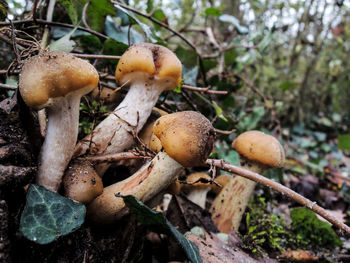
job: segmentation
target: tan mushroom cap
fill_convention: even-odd
[[[74,163],[68,170],[63,180],[64,187],[66,194],[66,196],[74,200],[82,203],[87,204],[92,201],[92,200],[103,192],[103,184],[101,179],[92,166],[87,163]]]
[[[133,80],[133,74],[144,73],[156,79],[165,79],[165,90],[171,90],[177,87],[181,82],[182,68],[181,63],[174,53],[167,48],[162,46],[149,43],[136,43],[131,46],[122,56],[120,59],[115,72],[116,81],[121,85],[128,81],[127,84],[131,84]]]
[[[201,114],[193,111],[186,111],[169,114],[161,117],[156,121],[153,130],[154,134],[159,138],[164,149],[169,156],[185,167],[190,167],[203,165],[206,159],[207,159],[213,148],[213,143],[215,134],[214,129],[210,121]]]
[[[201,172],[197,172],[191,174],[187,177],[186,182],[189,184],[183,186],[186,187],[191,187],[189,188],[196,187],[211,187],[210,183],[206,183],[199,180],[202,179],[211,180],[212,178],[206,173]]]
[[[232,145],[240,155],[242,155],[248,159],[265,165],[271,167],[282,167],[284,163],[285,159],[285,154],[283,148],[277,139],[270,135],[265,134],[259,131],[248,131],[238,136],[234,141]]]
[[[66,96],[68,93],[82,89],[88,89],[84,94],[89,92],[97,86],[99,78],[97,71],[88,61],[77,58],[70,54],[64,52],[54,51],[52,52],[44,52],[36,56],[34,56],[26,60],[22,69],[19,80],[19,87],[22,96],[27,105],[36,109],[40,109],[47,106],[51,102],[50,99]]]

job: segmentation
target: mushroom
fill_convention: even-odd
[[[187,199],[191,201],[199,206],[204,209],[205,209],[206,200],[207,194],[211,189],[212,187],[210,183],[209,182],[212,178],[206,173],[200,172],[196,172],[198,173],[193,173],[188,176],[186,180],[187,184],[183,186],[184,191],[186,188],[188,192],[187,195]]]
[[[71,164],[68,170],[70,172],[65,174],[63,181],[63,185],[65,190],[65,196],[66,196],[76,201],[86,204],[90,203],[94,199],[103,192],[103,184],[101,179],[89,163],[85,162],[82,163],[76,162]]]
[[[88,207],[88,215],[94,222],[112,222],[125,214],[125,204],[121,198],[116,198],[115,194],[119,193],[123,195],[133,195],[144,203],[165,189],[174,182],[183,167],[202,166],[213,148],[214,130],[209,120],[199,113],[191,111],[185,111],[171,114],[160,117],[156,122],[154,126],[154,133],[160,140],[164,149],[155,156],[152,161],[145,165],[133,175],[125,180],[112,185],[105,188],[102,194],[95,199]]]
[[[232,176],[227,174],[221,174],[223,175],[219,175],[216,179],[215,177],[215,182],[219,185],[213,184],[212,185],[212,190],[218,195],[225,186],[232,178]]]
[[[26,104],[31,107],[37,110],[46,108],[48,115],[48,120],[46,137],[41,149],[39,160],[40,164],[37,179],[37,183],[53,191],[57,191],[60,185],[64,171],[72,156],[76,142],[78,133],[80,100],[82,96],[88,93],[97,86],[99,80],[97,71],[91,64],[84,60],[75,57],[67,53],[61,52],[45,52],[25,60],[19,79],[19,86],[20,92]]]
[[[133,142],[133,134],[137,134],[143,126],[151,113],[152,109],[162,91],[167,90],[171,90],[177,87],[181,81],[182,68],[181,63],[173,52],[162,46],[146,43],[138,43],[133,45],[124,53],[120,59],[115,72],[116,81],[123,86],[130,86],[129,90],[125,98],[113,112],[94,129],[94,131],[83,140],[78,143],[75,150],[74,156],[83,155],[89,151],[89,154],[108,154],[120,152],[130,147]],[[105,165],[96,167],[97,172],[102,175],[108,166]]]
[[[270,167],[283,167],[285,156],[283,148],[277,139],[272,136],[263,133],[259,131],[249,131],[238,136],[232,145],[240,155],[240,165],[244,168],[253,172],[262,173]],[[243,214],[250,198],[255,188],[256,182],[250,180],[239,176],[235,176],[230,181],[222,190],[213,202],[211,209],[213,221],[221,232],[228,233],[234,229],[237,231]]]

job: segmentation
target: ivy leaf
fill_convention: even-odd
[[[104,43],[103,54],[106,55],[112,55],[119,56],[123,54],[129,47],[129,46],[121,42],[119,42],[112,38],[108,38]],[[117,64],[119,60],[109,60],[110,62],[111,63],[116,65]]]
[[[193,263],[200,263],[203,261],[200,257],[199,249],[194,243],[190,241],[186,238],[173,226],[171,224],[161,212],[154,211],[146,206],[141,202],[133,196],[130,195],[126,196],[122,196],[117,193],[116,197],[121,197],[127,206],[130,210],[130,212],[134,214],[139,222],[148,227],[152,231],[161,234],[165,234],[170,236],[174,238],[181,246],[184,250],[189,260]]]
[[[116,5],[116,9],[117,8],[123,12],[136,21],[136,22],[141,28],[146,35],[148,39],[149,39],[153,42],[156,42],[158,39],[155,35],[151,30],[149,26],[143,23],[131,12],[130,12],[122,7],[118,5]]]
[[[196,66],[192,68],[188,68],[185,66],[182,67],[183,71],[183,78],[186,84],[193,86],[196,86],[197,77],[198,73],[198,67]]]
[[[76,44],[75,41],[71,40],[70,39],[76,30],[76,28],[73,29],[73,30],[61,38],[53,42],[51,42],[50,47],[50,51],[58,51],[71,52],[74,48]]]
[[[79,21],[78,10],[77,2],[72,0],[58,0],[58,4],[59,2],[63,7],[67,13],[73,24],[73,25],[77,25],[78,21]]]
[[[90,0],[90,3],[87,9],[86,14],[87,18],[87,22],[92,29],[99,32],[102,32],[104,28],[105,24],[106,16],[109,15],[114,15],[117,13],[116,12],[113,5],[112,4],[109,0]]]
[[[31,184],[28,190],[27,201],[24,210],[21,216],[20,225],[20,230],[24,236],[33,241],[40,244],[47,244],[55,240],[59,237],[70,233],[79,228],[84,221],[86,210],[85,206],[72,200],[59,195],[57,193],[50,191],[39,185]]]

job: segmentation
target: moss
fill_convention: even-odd
[[[295,233],[300,241],[303,240],[304,245],[308,245],[315,246],[315,245],[322,246],[326,246],[333,247],[342,245],[342,243],[335,233],[332,229],[330,224],[322,221],[318,219],[315,213],[304,207],[299,208],[291,209],[292,228]]]

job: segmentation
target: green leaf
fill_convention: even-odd
[[[129,47],[129,46],[121,42],[119,42],[112,38],[108,38],[104,43],[103,54],[106,55],[112,55],[119,56],[123,54]],[[110,63],[115,64],[119,63],[118,62],[118,60],[110,60]]]
[[[175,228],[171,224],[161,212],[154,211],[146,206],[141,202],[133,196],[122,196],[117,193],[116,197],[121,197],[130,211],[132,213],[136,216],[137,220],[154,232],[168,235],[174,238],[181,246],[184,250],[189,260],[193,263],[200,263],[203,261],[200,257],[199,249],[194,243],[190,241],[186,238]]]
[[[225,116],[223,115],[223,111],[219,105],[214,101],[212,101],[212,103],[216,112],[217,116],[221,119],[227,122],[227,120]]]
[[[297,208],[291,209],[290,213],[292,221],[292,226],[296,234],[300,235],[302,239],[306,240],[313,244],[324,246],[324,245],[331,246],[340,246],[343,244],[338,237],[332,229],[330,223],[319,220],[314,212],[304,207],[300,207],[302,208]]]
[[[75,28],[67,34],[61,38],[53,42],[51,42],[50,47],[50,51],[58,51],[71,52],[74,48],[76,44],[75,41],[71,40],[70,39],[76,30],[76,28]]]
[[[191,49],[186,49],[181,46],[178,46],[175,51],[175,53],[179,59],[182,63],[184,65],[187,67],[191,68],[197,65],[198,59],[196,52]]]
[[[234,49],[230,49],[226,51],[225,50],[224,55],[225,65],[228,67],[232,65],[235,61],[238,55],[237,51]]]
[[[128,34],[129,30],[129,26],[117,26],[114,21],[112,21],[108,19],[106,23],[105,31],[107,36],[114,39],[119,42],[121,42],[127,45],[129,44]],[[143,36],[138,32],[132,28],[130,30],[130,44],[140,42],[144,42],[145,40]]]
[[[205,14],[211,16],[219,16],[221,15],[221,11],[219,9],[215,8],[208,8],[205,10]]]
[[[107,0],[90,0],[90,3],[88,7],[86,12],[87,20],[88,25],[94,30],[100,32],[102,32],[104,29],[106,17],[108,15],[114,15],[117,13],[116,12],[113,5],[112,5],[111,1]]]
[[[123,12],[136,21],[136,22],[141,28],[146,35],[148,39],[149,39],[153,42],[155,42],[159,39],[158,38],[151,30],[149,26],[143,23],[131,12],[130,12],[122,7],[118,5],[116,5],[116,8],[120,9]]]
[[[73,24],[73,25],[77,25],[79,19],[78,14],[78,9],[77,2],[73,0],[58,0],[58,4],[59,2],[63,7],[67,13]]]
[[[224,14],[220,16],[219,15],[219,20],[223,22],[231,23],[236,29],[239,34],[247,34],[249,32],[247,27],[243,26],[240,25],[239,20],[235,17],[231,15]]]
[[[85,206],[70,199],[64,197],[54,192],[50,191],[39,185],[31,184],[28,190],[27,201],[21,216],[20,225],[20,230],[24,236],[33,241],[40,244],[47,244],[55,240],[59,237],[70,233],[79,228],[84,221],[86,210]]]
[[[291,88],[297,87],[298,85],[297,83],[293,82],[285,81],[287,82],[283,82],[279,87],[282,91],[285,91],[290,89]]]
[[[258,107],[254,107],[252,112],[248,115],[243,118],[239,121],[238,126],[239,130],[242,131],[252,130],[256,128],[258,124],[258,123],[264,115],[265,114],[265,110],[263,106],[256,106]]]
[[[260,53],[264,53],[264,52],[267,48],[271,42],[272,40],[272,33],[267,33],[269,34],[265,35],[261,42],[258,45],[258,49]]]
[[[345,134],[347,135],[338,135],[338,148],[342,150],[350,150],[350,134]]]
[[[203,59],[203,63],[204,71],[207,72],[212,69],[216,67],[217,65],[217,64],[216,60],[212,59],[212,60],[207,59]]]
[[[146,12],[149,13],[153,10],[154,4],[154,0],[148,0],[147,3],[147,5]]]

